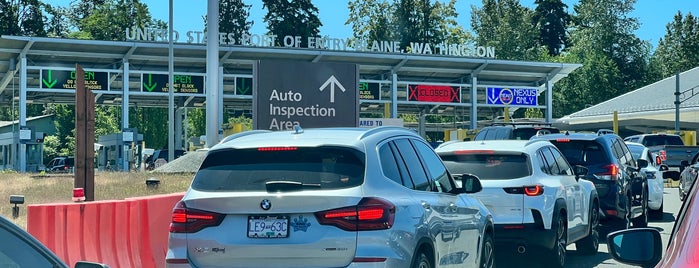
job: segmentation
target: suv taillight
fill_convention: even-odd
[[[598,179],[605,180],[610,180],[614,181],[618,179],[620,175],[619,171],[619,167],[615,164],[609,164],[604,167],[605,171],[594,174]]]
[[[377,230],[390,229],[394,223],[395,215],[395,206],[387,200],[379,198],[374,197],[370,198],[364,198],[355,206],[346,207],[317,212],[314,214],[319,224],[335,226],[346,231],[358,231]]]
[[[659,153],[660,158],[662,161],[666,161],[667,159],[667,155],[665,150],[660,150]]]
[[[523,194],[527,196],[536,196],[543,195],[544,191],[544,186],[539,184],[535,185],[531,185],[519,187],[511,187],[503,188],[504,191],[509,194]]]
[[[187,208],[184,202],[180,201],[174,206],[172,214],[172,221],[170,225],[170,233],[195,233],[207,227],[217,226],[222,222],[224,215],[212,212],[205,211]]]

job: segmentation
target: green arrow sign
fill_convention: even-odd
[[[253,78],[237,77],[236,78],[236,84],[237,94],[240,95],[252,95],[251,89],[252,79]]]
[[[45,87],[49,88],[53,88],[54,85],[58,82],[56,79],[52,79],[52,70],[49,70],[47,71],[48,75],[48,80],[46,79],[42,79],[42,81]]]
[[[157,86],[157,82],[155,83],[152,82],[152,74],[148,74],[148,81],[147,85],[145,82],[143,85],[149,92],[152,92]]]

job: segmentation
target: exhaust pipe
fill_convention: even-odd
[[[520,254],[524,254],[526,251],[526,247],[523,245],[521,245],[517,247],[517,252]]]

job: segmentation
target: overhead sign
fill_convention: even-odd
[[[460,103],[460,88],[451,86],[443,85],[408,85],[409,97],[408,101],[431,102],[439,102],[456,103]]]
[[[76,89],[76,71],[42,69],[41,72],[41,80],[40,87],[46,89]],[[85,88],[92,90],[108,90],[108,72],[101,72],[85,71]]]
[[[379,93],[380,85],[379,83],[361,82],[359,84],[359,98],[362,100],[379,100]]]
[[[235,89],[236,95],[252,95],[252,78],[244,77],[236,77],[235,80],[236,87]]]
[[[191,75],[173,74],[173,93],[189,93],[204,94],[204,77],[202,76]],[[167,93],[169,90],[169,75],[165,74],[157,74],[143,73],[141,79],[141,92],[150,92]]]
[[[537,106],[537,89],[527,88],[503,88],[487,87],[487,104],[508,105],[531,106]]]
[[[253,91],[253,124],[255,129],[278,130],[292,130],[296,124],[304,128],[331,127],[354,127],[358,126],[359,105],[358,86],[359,71],[357,64],[329,63],[317,63],[263,60],[257,63],[254,72],[254,78],[257,86]]]

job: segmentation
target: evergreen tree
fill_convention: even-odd
[[[394,9],[396,7],[385,0],[350,0],[348,3],[349,16],[345,24],[351,25],[353,32],[353,36],[355,40],[362,40],[370,44],[376,41],[383,41],[394,40],[393,27],[393,23],[392,15],[390,15],[395,13]]]
[[[114,0],[92,1],[82,0],[87,4],[72,6],[78,17],[77,25],[80,32],[74,33],[76,35],[98,40],[109,40],[120,41],[125,39],[124,30],[131,27],[140,28],[148,27],[159,28],[167,28],[164,22],[157,20],[153,20],[147,6],[138,0]],[[78,16],[85,16],[81,20]]]
[[[537,5],[533,17],[533,21],[539,31],[539,40],[540,44],[546,46],[548,50],[548,54],[552,56],[556,56],[560,54],[564,48],[568,46],[568,39],[566,31],[567,26],[570,22],[570,15],[565,12],[567,5],[560,0],[536,0],[535,3]]]
[[[654,54],[654,58],[657,62],[657,67],[660,73],[661,77],[656,77],[658,79],[673,75],[677,72],[682,72],[693,68],[699,66],[699,19],[690,13],[684,16],[679,11],[674,17],[672,22],[668,23],[666,27],[666,34],[659,40],[659,44]]]
[[[47,19],[44,15],[44,13],[46,6],[38,0],[0,0],[0,35],[32,36],[45,37],[47,33],[45,26]]]
[[[483,7],[480,9],[472,5],[472,12],[471,25],[476,35],[476,43],[480,45],[491,46],[497,50],[497,58],[511,60],[536,60],[546,53],[538,43],[538,33],[536,27],[532,24],[533,12],[531,9],[524,7],[516,0],[483,0]]]
[[[244,34],[250,34],[250,29],[253,25],[253,21],[248,21],[251,5],[247,5],[241,0],[219,0],[219,33],[229,33],[233,35],[234,40],[239,41]],[[207,21],[207,16],[204,17],[205,26]]]
[[[319,37],[319,29],[322,24],[318,17],[318,9],[314,6],[310,0],[281,1],[275,0],[262,0],[264,9],[265,7],[268,11],[263,20],[268,24],[269,34],[276,35],[276,45],[280,45],[284,36],[302,36],[300,47],[308,47],[308,37]]]

